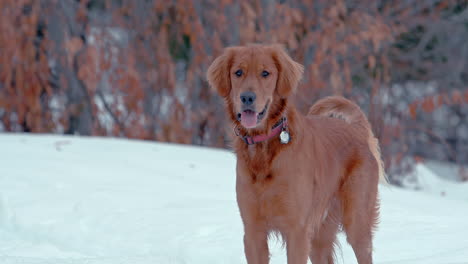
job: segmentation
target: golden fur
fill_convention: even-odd
[[[334,245],[337,233],[340,229],[344,230],[360,264],[372,263],[372,236],[378,217],[378,206],[377,190],[379,179],[384,180],[384,172],[377,141],[365,116],[356,104],[342,97],[329,97],[321,100],[312,106],[307,117],[301,114],[289,102],[303,74],[303,67],[288,56],[281,46],[251,45],[227,48],[209,67],[207,77],[210,84],[225,100],[227,113],[233,124],[242,136],[251,136],[268,133],[281,118],[286,117],[291,140],[288,144],[281,144],[278,137],[249,146],[239,137],[234,137],[233,146],[237,156],[236,179],[237,200],[244,227],[244,242],[246,258],[249,264],[262,264],[270,262],[267,239],[272,232],[279,232],[285,241],[289,264],[306,264],[308,258],[315,264],[334,263]],[[239,121],[242,103],[238,96],[247,91],[254,92],[256,96],[254,107],[256,114],[266,109],[265,118],[258,117],[256,127],[245,129]],[[243,70],[241,76],[235,75],[239,69]],[[262,71],[267,71],[269,76],[262,76]]]

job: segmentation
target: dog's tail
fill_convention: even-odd
[[[309,110],[308,115],[318,115],[342,119],[349,123],[360,127],[367,132],[369,148],[378,164],[379,180],[382,183],[388,183],[385,173],[383,161],[381,157],[380,149],[378,139],[374,135],[372,131],[371,126],[365,115],[357,105],[351,101],[339,96],[330,96],[316,102]]]

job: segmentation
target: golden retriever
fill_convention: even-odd
[[[341,229],[345,231],[348,243],[352,246],[359,264],[372,263],[372,237],[378,218],[379,204],[377,194],[379,180],[385,179],[378,143],[364,114],[356,104],[342,97],[327,97],[313,105],[306,116],[300,114],[290,102],[303,73],[303,66],[293,61],[280,45],[252,45],[226,48],[221,56],[215,59],[207,72],[208,83],[225,99],[227,113],[232,121],[235,135],[233,146],[237,157],[236,184],[237,201],[244,226],[244,248],[248,264],[263,264],[269,262],[268,236],[272,233],[279,233],[285,242],[289,264],[306,264],[309,257],[313,264],[334,263],[334,248],[337,232]]]

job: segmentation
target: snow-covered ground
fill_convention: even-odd
[[[235,156],[226,151],[166,144],[112,139],[30,135],[0,134],[0,263],[10,264],[79,263],[94,264],[153,263],[245,263],[242,241],[243,231],[235,199]],[[381,186],[381,223],[375,237],[374,248],[375,263],[438,263],[468,263],[468,185],[442,181],[427,168],[421,165],[417,167],[418,178],[425,181],[424,190],[419,192]],[[356,263],[353,253],[344,236],[340,236],[341,250],[338,255],[340,263]],[[272,263],[285,263],[285,252],[275,241],[271,241]]]

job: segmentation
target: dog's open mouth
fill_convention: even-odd
[[[262,111],[258,113],[253,110],[249,109],[245,110],[240,113],[238,113],[238,119],[245,128],[252,128],[256,126],[264,117],[269,105],[268,101]]]

